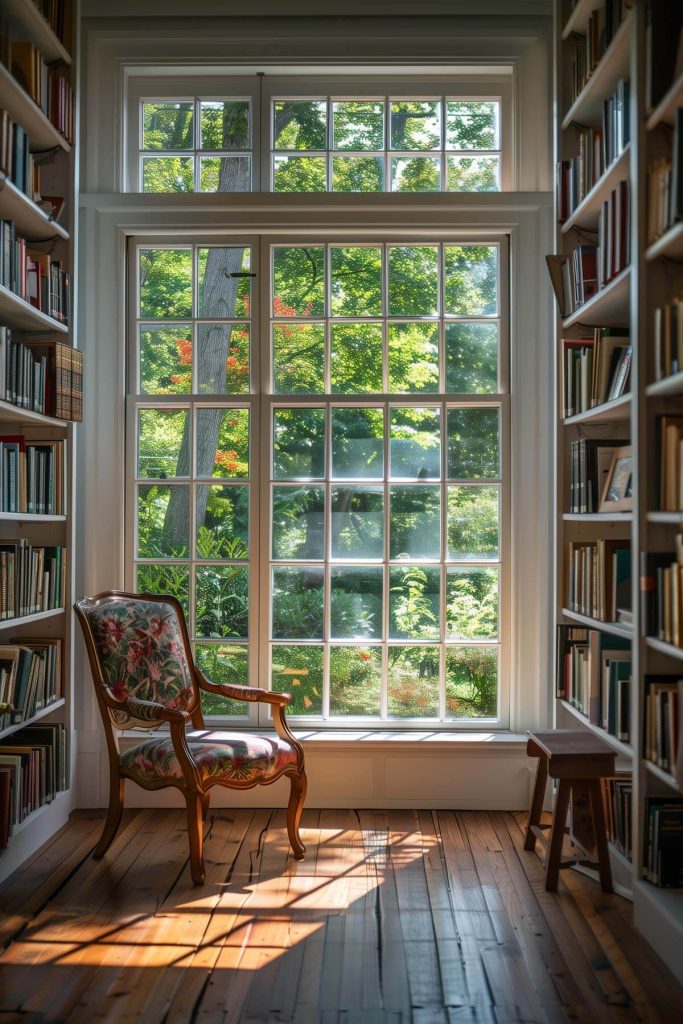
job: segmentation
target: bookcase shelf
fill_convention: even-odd
[[[578,123],[585,126],[599,126],[602,120],[603,102],[614,90],[620,79],[628,77],[630,63],[631,35],[634,22],[634,13],[632,10],[621,24],[608,48],[580,94],[572,104],[562,121],[562,130],[569,128],[572,123]]]
[[[646,514],[647,521],[651,523],[662,524],[683,524],[683,512],[673,511],[653,511]]]
[[[567,20],[562,30],[562,39],[566,40],[574,33],[586,34],[589,20],[592,13],[596,10],[603,6],[604,0],[578,0]]]
[[[59,419],[37,412],[23,408],[6,401],[0,400],[0,423],[12,422],[34,426],[56,428],[67,430],[70,422]],[[3,317],[0,313],[0,323]]]
[[[65,522],[67,517],[64,515],[58,515],[40,514],[17,512],[0,512],[0,522],[35,523],[54,523]]]
[[[66,702],[64,698],[60,698],[44,707],[30,718],[26,720],[12,724],[4,729],[0,730],[0,740],[24,728],[37,722],[65,705]]]
[[[60,608],[48,610],[24,616],[7,619],[0,619],[0,630],[14,629],[28,625],[64,614],[65,608]]]
[[[592,297],[567,318],[563,322],[562,327],[566,330],[578,324],[589,326],[617,326],[622,324],[628,319],[629,309],[631,267],[626,267]]]
[[[53,30],[48,22],[32,0],[3,0],[4,12],[9,19],[19,25],[23,33],[23,37],[28,39],[36,45],[48,62],[61,61],[67,64],[71,64],[71,56]]]
[[[633,518],[632,513],[628,512],[622,513],[563,513],[562,517],[563,521],[568,522],[615,523],[631,523]]]
[[[609,733],[600,726],[590,722],[588,718],[578,709],[562,698],[560,698],[559,702],[565,710],[580,722],[587,729],[597,735],[610,745],[615,751],[623,757],[630,760],[633,755],[633,749],[631,745],[621,740]]]
[[[0,91],[3,105],[12,120],[18,122],[28,134],[31,148],[35,152],[59,148],[69,153],[71,149],[70,145],[52,124],[40,108],[22,88],[4,65],[0,64]]]
[[[566,427],[584,423],[627,422],[630,418],[631,394],[626,394],[616,399],[567,418],[563,422]]]
[[[679,222],[667,230],[659,239],[649,246],[645,253],[645,257],[646,261],[650,262],[660,258],[667,258],[673,260],[683,260],[683,222]]]
[[[42,312],[8,289],[0,284],[0,322],[10,327],[27,331],[49,331],[66,334],[68,333],[68,327],[52,317]]]
[[[646,639],[646,646],[657,652],[678,660],[683,660],[683,649],[674,645],[661,640],[655,637],[648,636]]]
[[[683,105],[683,75],[681,73],[660,102],[650,115],[647,121],[647,128],[649,132],[662,124],[672,126],[674,122],[675,112],[678,107]]]
[[[652,398],[683,396],[683,372],[673,374],[647,386],[645,392],[647,397]]]
[[[651,761],[645,759],[644,763],[646,768],[652,775],[665,784],[679,793],[682,791],[675,777],[670,773]]]
[[[0,219],[14,221],[20,235],[30,241],[40,241],[57,237],[67,241],[69,235],[63,227],[53,220],[13,183],[10,179],[0,175]]]
[[[599,217],[602,204],[619,182],[628,178],[628,174],[630,155],[630,143],[624,149],[617,159],[607,169],[577,207],[573,214],[562,224],[561,230],[564,235],[575,228],[591,230],[597,230]]]
[[[615,622],[605,622],[582,614],[566,608],[562,608],[562,613],[565,617],[590,628],[598,630],[616,636],[627,639],[633,639],[633,627],[627,624]]]

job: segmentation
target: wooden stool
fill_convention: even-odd
[[[576,860],[562,862],[562,849],[570,798],[572,790],[588,794],[598,860],[597,865],[603,892],[613,891],[600,779],[614,774],[616,752],[597,736],[586,730],[554,730],[529,734],[527,754],[538,758],[537,774],[528,818],[524,848],[529,851],[534,851],[537,839],[541,840],[546,852],[546,890],[554,892],[557,888],[560,868],[571,866]],[[541,825],[540,820],[548,776],[559,781],[552,825]],[[549,843],[543,831],[549,827],[551,831]]]

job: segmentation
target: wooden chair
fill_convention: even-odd
[[[307,788],[303,749],[288,728],[284,712],[291,696],[256,688],[212,683],[194,664],[182,606],[172,597],[109,591],[74,604],[82,628],[107,741],[110,769],[110,801],[104,829],[93,856],[102,857],[115,837],[121,819],[126,778],[149,790],[175,785],[183,794],[186,801],[192,880],[201,885],[205,877],[202,852],[204,820],[208,812],[211,787],[217,785],[234,789],[248,789],[260,784],[268,785],[285,775],[292,781],[286,823],[294,858],[301,859],[306,851],[299,834],[299,824]],[[200,690],[231,699],[271,705],[276,738],[239,732],[206,732],[200,704]],[[149,738],[120,754],[116,730],[134,728],[156,729],[167,722],[171,734]]]

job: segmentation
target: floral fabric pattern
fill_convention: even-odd
[[[222,732],[188,733],[188,746],[199,769],[204,784],[227,782],[261,782],[274,780],[289,767],[298,768],[298,756],[296,750],[284,740],[248,734],[233,734]],[[145,741],[123,753],[120,758],[120,767],[145,781],[158,782],[182,779],[182,771],[169,736]]]

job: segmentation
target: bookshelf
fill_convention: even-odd
[[[11,742],[27,725],[63,725],[67,736],[66,786],[13,827],[6,850],[0,851],[0,879],[7,877],[65,823],[74,806],[73,769],[74,758],[73,647],[74,550],[75,466],[76,424],[35,410],[41,405],[27,409],[4,398],[0,396],[0,436],[22,438],[48,448],[55,441],[63,442],[65,477],[63,514],[0,511],[0,545],[20,540],[38,548],[62,549],[64,561],[63,586],[57,607],[0,620],[0,645],[8,645],[18,636],[24,644],[61,641],[61,692],[25,717],[23,721],[10,721],[13,716],[0,714],[0,742]],[[57,220],[10,177],[9,168],[0,169],[0,221],[13,221],[17,235],[57,259],[71,274],[71,314],[64,323],[0,283],[0,329],[10,327],[13,341],[58,341],[76,348],[75,241],[77,232],[76,151],[11,73],[7,46],[0,54],[0,109],[23,128],[36,163],[40,165],[40,194],[63,197],[64,204]],[[33,0],[3,0],[0,33],[11,41],[33,42],[46,62],[57,69],[74,85],[76,81],[76,64],[70,40],[75,38],[75,23],[65,24],[61,40]],[[68,20],[74,18],[77,6],[67,1]]]
[[[672,774],[645,757],[646,676],[683,676],[683,649],[654,636],[646,636],[640,605],[640,557],[643,552],[674,552],[674,536],[683,529],[683,511],[660,511],[656,452],[657,416],[683,414],[683,369],[656,380],[653,332],[655,309],[683,297],[683,222],[674,222],[655,240],[648,236],[648,168],[670,148],[677,109],[683,105],[683,76],[679,67],[658,97],[650,96],[647,66],[649,3],[645,0],[621,3],[622,20],[578,96],[572,97],[572,63],[577,34],[587,35],[590,19],[607,5],[618,11],[619,4],[600,0],[555,0],[555,157],[558,164],[556,255],[569,254],[578,245],[596,241],[601,208],[621,182],[629,183],[629,264],[569,316],[556,319],[555,576],[556,623],[599,632],[602,651],[616,641],[630,646],[630,727],[628,743],[605,730],[602,721],[590,720],[574,702],[555,696],[555,720],[557,728],[583,728],[602,736],[619,754],[619,767],[631,770],[633,863],[610,844],[613,873],[619,889],[632,895],[636,926],[678,977],[683,973],[683,889],[659,888],[645,877],[649,798],[680,798],[681,790]],[[633,349],[628,394],[568,418],[563,418],[564,339],[586,338],[590,328],[624,328]],[[611,541],[631,545],[631,622],[601,622],[567,608],[568,545]],[[599,442],[628,437],[632,454],[632,510],[569,514],[572,441],[589,437]],[[621,79],[630,81],[627,139],[620,153],[581,197],[572,214],[560,223],[562,175],[559,164],[577,156],[580,132],[588,126],[602,132],[603,103],[609,100]],[[667,6],[653,5],[653,18]],[[678,5],[668,5],[670,18]],[[566,670],[558,662],[556,673]]]

